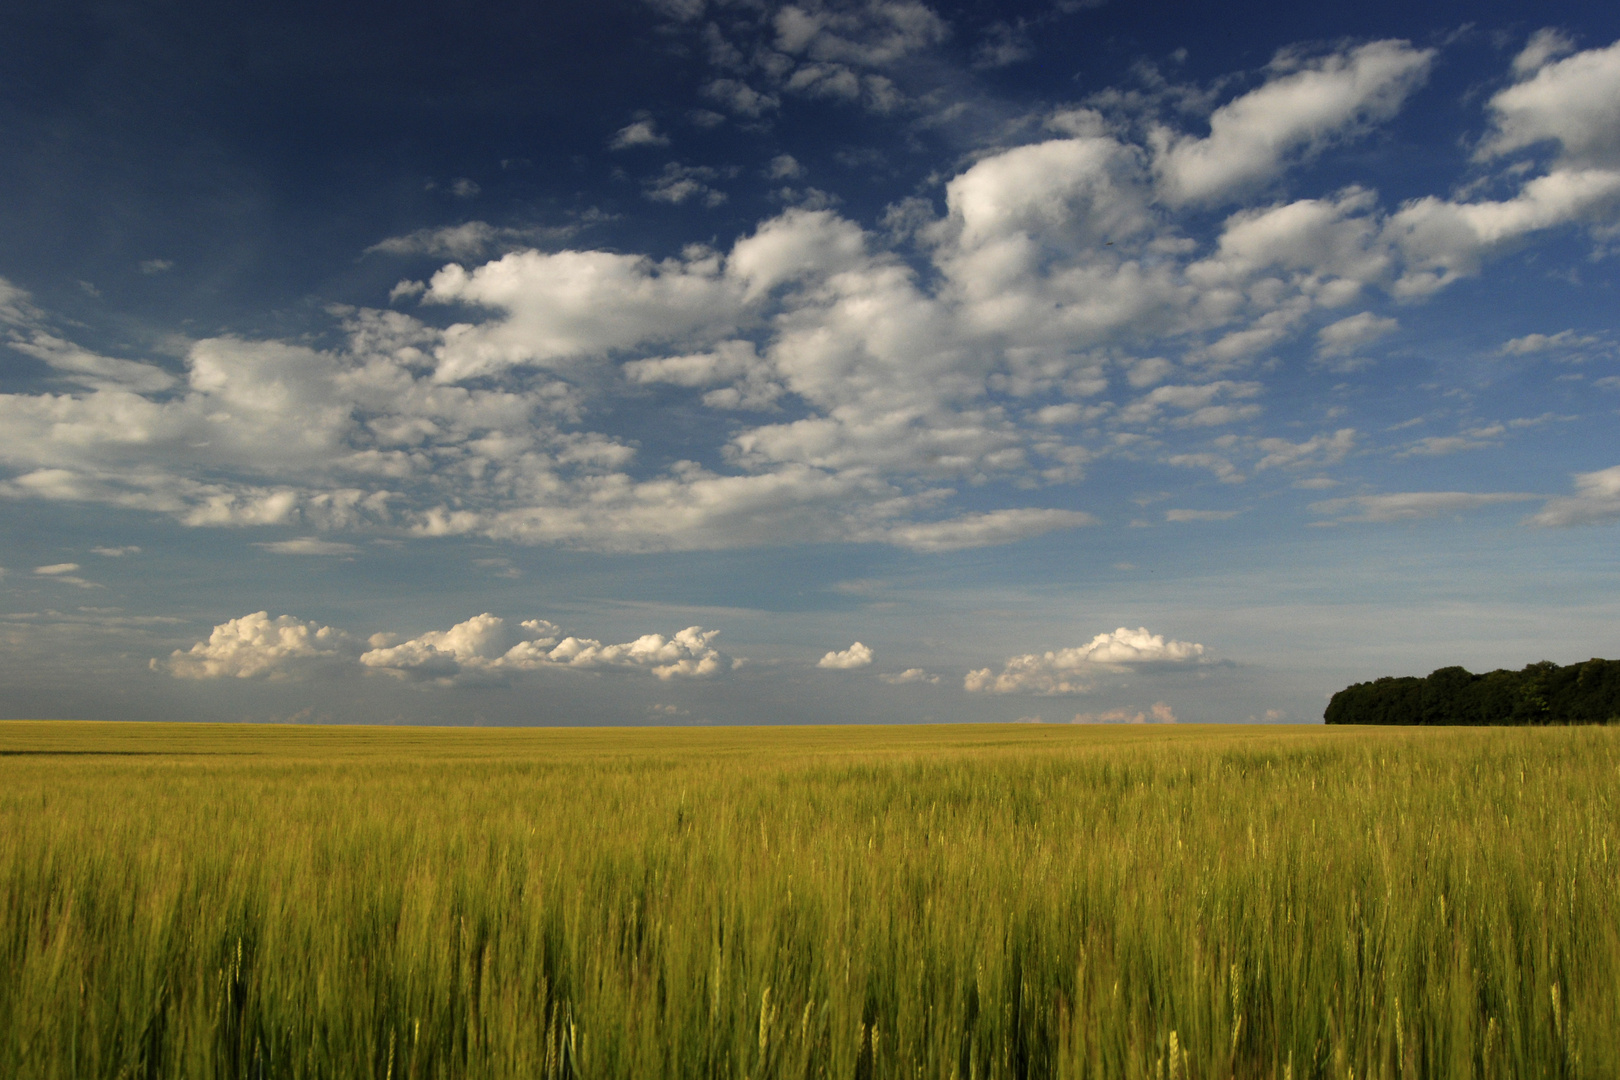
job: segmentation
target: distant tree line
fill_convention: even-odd
[[[1536,725],[1594,723],[1620,723],[1620,661],[1596,659],[1563,667],[1548,661],[1530,664],[1521,671],[1499,670],[1475,675],[1458,666],[1442,668],[1425,677],[1388,677],[1353,685],[1333,695],[1323,717],[1328,724],[1441,725]]]

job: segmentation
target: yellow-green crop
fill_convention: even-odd
[[[1448,730],[977,727],[664,730],[330,729],[0,723],[0,1073],[8,1077],[1109,1077],[1146,1079],[1620,1076],[1620,735],[1608,729]]]

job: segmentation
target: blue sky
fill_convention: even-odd
[[[1471,4],[778,3],[663,0],[586,6],[136,5],[12,4],[0,23],[0,715],[100,718],[515,723],[1317,720],[1332,690],[1376,676],[1618,655],[1620,119],[1620,11],[1605,3]]]

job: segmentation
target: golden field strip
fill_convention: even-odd
[[[0,722],[0,1074],[9,1077],[747,1077],[1495,1078],[1620,1076],[1620,734],[1614,729],[1094,728],[995,726],[651,730],[332,728]]]

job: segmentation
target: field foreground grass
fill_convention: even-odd
[[[0,722],[0,1071],[6,1077],[844,1077],[1396,1078],[1620,1076],[1620,734],[1612,729],[1099,729],[1022,726],[650,730],[335,729]]]

